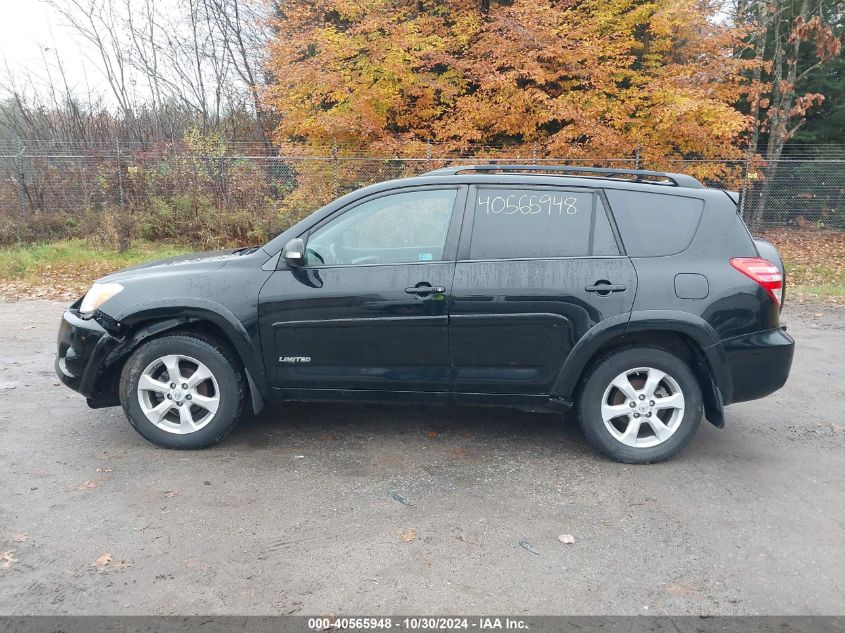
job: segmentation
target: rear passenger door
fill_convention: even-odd
[[[622,254],[616,233],[608,217],[602,193],[596,189],[481,185],[470,189],[450,302],[450,341],[452,364],[452,388],[455,393],[548,395],[568,354],[584,333],[604,319],[630,312],[636,291],[636,275],[630,260]]]

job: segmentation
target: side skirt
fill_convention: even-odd
[[[446,405],[451,404],[473,406],[499,406],[539,412],[564,411],[571,407],[571,403],[551,398],[547,395],[520,394],[453,393],[447,392],[328,389],[273,388],[274,401],[322,402],[348,402],[400,404],[404,405],[427,404]]]

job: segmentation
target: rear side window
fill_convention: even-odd
[[[662,256],[676,254],[688,248],[696,232],[700,222],[704,204],[703,200],[673,195],[607,189],[606,194],[627,254],[632,257]]]
[[[469,253],[469,259],[499,259],[573,257],[595,255],[619,255],[618,249],[605,212],[597,196],[591,192],[550,189],[504,188],[478,188],[473,209],[473,225]]]

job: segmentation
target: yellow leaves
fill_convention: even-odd
[[[748,60],[733,60],[729,51],[739,35],[713,18],[713,10],[698,0],[586,0],[566,4],[549,0],[515,0],[510,3],[493,3],[485,16],[475,0],[431,0],[421,4],[394,0],[327,0],[318,12],[306,9],[304,0],[293,0],[280,21],[278,38],[291,41],[272,45],[268,68],[280,82],[267,93],[281,115],[276,142],[297,138],[324,145],[332,140],[362,147],[410,151],[425,139],[464,148],[468,143],[526,143],[538,141],[567,155],[578,153],[595,157],[630,154],[631,147],[647,143],[654,153],[676,154],[686,149],[700,157],[733,155],[737,138],[749,123],[732,105],[746,89],[740,73],[748,68]],[[290,54],[308,48],[310,56]]]

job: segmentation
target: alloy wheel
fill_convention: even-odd
[[[601,416],[607,430],[619,442],[635,448],[650,448],[666,442],[678,429],[683,419],[685,407],[684,395],[677,381],[667,373],[652,367],[637,367],[619,374],[607,387],[601,400]]]
[[[174,354],[160,357],[149,364],[140,375],[137,392],[141,410],[149,421],[162,430],[176,434],[194,433],[207,425],[213,418],[220,404],[220,391],[216,378],[206,365],[192,357]]]

